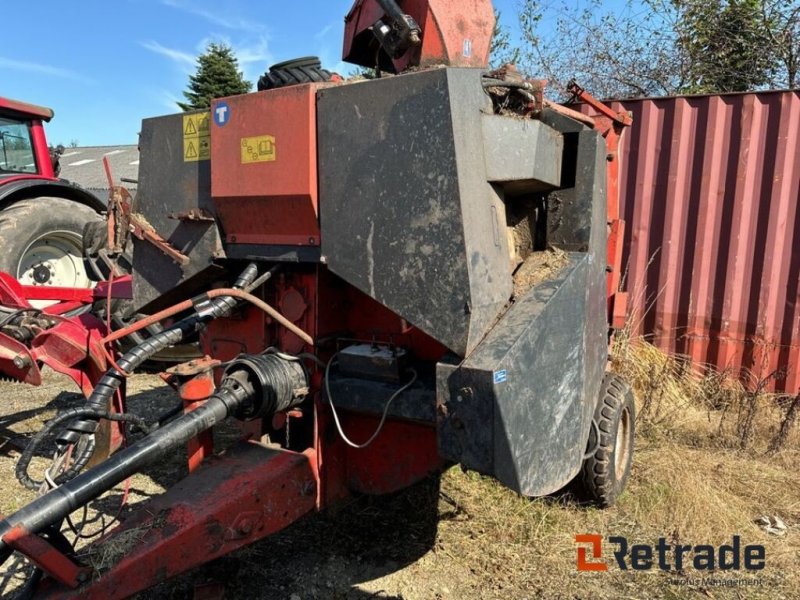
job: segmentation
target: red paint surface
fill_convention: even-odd
[[[48,121],[55,115],[51,109],[7,98],[0,97],[0,111],[7,112],[12,112],[17,114],[17,116],[26,116],[45,120]]]
[[[708,363],[743,375],[749,383],[785,368],[787,376],[772,381],[776,389],[795,393],[800,386],[800,311],[798,304],[800,269],[800,213],[797,209],[800,192],[800,92],[765,92],[761,93],[637,100],[610,103],[613,109],[633,112],[633,125],[623,138],[620,182],[623,218],[627,222],[624,243],[625,288],[630,294],[628,315],[636,333],[645,335],[667,352],[689,355],[695,363]]]
[[[487,66],[495,20],[492,4],[489,0],[407,0],[400,5],[403,11],[413,17],[421,29],[422,45],[416,50],[411,50],[393,62],[398,73],[411,66],[443,65],[482,68]],[[348,57],[353,51],[357,36],[367,34],[370,39],[372,34],[366,31],[379,19],[385,16],[384,11],[375,0],[357,0],[345,19],[345,29],[343,57]]]
[[[212,194],[217,214],[228,243],[245,244],[319,245],[319,235],[316,136],[316,85],[299,85],[279,89],[227,98],[230,120],[223,126],[211,125]],[[242,146],[246,138],[273,136],[275,159],[263,162],[242,163]]]

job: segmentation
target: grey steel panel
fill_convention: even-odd
[[[568,249],[578,246],[582,251],[569,253],[569,263],[558,275],[534,287],[514,303],[461,366],[437,365],[437,410],[440,454],[445,458],[494,477],[512,489],[530,496],[552,493],[574,478],[580,468],[607,360],[607,325],[605,311],[606,214],[604,142],[596,133],[582,128],[570,134],[573,167],[562,181],[566,189],[556,192],[573,206],[583,206],[586,214],[560,211],[561,243]]]
[[[481,115],[492,109],[480,83],[481,71],[468,69],[439,69],[321,90],[318,97],[321,229],[323,254],[330,269],[463,357],[480,341],[512,294],[503,201],[486,178]]]
[[[484,115],[482,121],[485,146],[486,171],[488,180],[492,182],[513,183],[513,192],[520,193],[549,190],[561,186],[561,167],[563,151],[563,135],[539,121],[498,115]]]
[[[133,280],[134,303],[139,311],[149,312],[185,298],[200,288],[220,272],[211,266],[212,260],[224,256],[217,223],[206,221],[183,221],[168,216],[198,208],[211,215],[215,214],[210,194],[210,161],[206,160],[185,162],[183,154],[183,113],[143,120],[140,138],[140,165],[138,190],[134,202],[134,211],[143,215],[159,234],[192,260],[188,265],[181,267],[149,242],[134,239]]]

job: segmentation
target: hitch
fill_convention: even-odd
[[[0,522],[0,557],[12,547],[26,554],[41,564],[64,564],[68,557],[60,557],[53,563],[41,559],[42,541],[29,537],[59,524],[73,512],[147,466],[167,455],[230,416],[236,416],[243,419],[271,416],[277,412],[288,410],[304,401],[308,390],[308,376],[302,364],[271,354],[239,358],[229,366],[217,391],[199,406],[148,434],[143,438],[115,454],[99,465],[58,486]],[[52,557],[53,550],[48,550],[45,558]]]

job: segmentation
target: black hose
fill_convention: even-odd
[[[94,419],[106,419],[119,422],[131,422],[147,433],[151,432],[151,428],[144,419],[136,415],[124,413],[110,413],[106,411],[99,412],[90,407],[78,407],[63,411],[45,424],[44,428],[37,433],[23,451],[16,465],[15,475],[22,485],[31,490],[39,490],[43,482],[33,480],[28,473],[28,467],[33,457],[36,448],[41,445],[51,432],[65,421],[88,417]],[[95,446],[93,439],[87,448],[73,463],[73,469],[79,471],[85,466],[89,459]],[[54,478],[55,483],[60,484],[69,479],[65,473]]]
[[[196,313],[179,321],[130,350],[117,361],[117,365],[124,371],[128,373],[132,372],[163,349],[180,343],[185,337],[200,330],[208,321],[225,316],[237,305],[237,299],[230,297],[221,297],[206,301],[203,306],[198,304]],[[90,415],[107,413],[110,401],[125,379],[123,374],[113,368],[107,371],[96,385],[87,400]],[[93,417],[73,419],[65,430],[60,433],[56,442],[62,449],[73,444],[76,448],[81,436],[95,434],[99,419]],[[16,470],[17,478],[27,487],[32,480],[27,474],[28,467],[35,452],[44,440],[44,435],[40,439],[37,435],[29,443],[19,460]],[[68,481],[77,475],[88,462],[94,450],[94,443],[90,443],[75,457],[72,465],[58,477],[58,482]],[[246,289],[258,277],[258,266],[251,262],[232,286],[238,289]]]
[[[218,391],[203,404],[191,412],[185,414],[118,452],[99,465],[79,475],[40,497],[0,522],[0,557],[8,549],[2,538],[14,527],[21,525],[29,532],[36,534],[61,521],[76,509],[84,505],[155,461],[167,455],[200,433],[209,429],[232,414],[252,396],[253,390],[245,373],[241,371],[226,378]]]
[[[211,299],[203,310],[181,320],[159,333],[154,335],[126,353],[116,363],[124,372],[131,373],[163,349],[178,344],[188,335],[198,332],[208,321],[225,316],[236,306],[236,299],[229,297]],[[97,411],[105,411],[111,399],[120,386],[125,376],[113,367],[102,377],[87,400],[89,406]],[[95,432],[97,428],[97,420],[76,421],[57,439],[61,445],[75,444],[82,434]],[[258,276],[258,267],[252,262],[242,273],[234,284],[233,288],[244,289]]]
[[[389,19],[396,23],[403,23],[405,15],[397,3],[393,0],[377,0],[377,2],[384,11]]]

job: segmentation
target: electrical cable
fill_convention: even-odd
[[[356,449],[363,449],[369,446],[378,436],[382,430],[387,418],[389,409],[394,400],[414,384],[417,379],[417,372],[412,368],[407,369],[412,373],[412,379],[400,388],[390,397],[385,406],[379,423],[375,431],[367,441],[361,444],[358,444],[349,439],[343,431],[335,405],[330,390],[330,369],[339,352],[336,352],[328,362],[325,370],[324,381],[326,395],[333,415],[336,428],[342,440],[349,446]]]
[[[31,316],[37,316],[43,313],[41,310],[32,308],[22,308],[24,309],[15,310],[4,317],[0,321],[0,327],[6,326],[18,316],[23,315],[27,312],[35,313]]]
[[[268,281],[281,267],[281,265],[275,265],[270,269],[256,279],[249,285],[243,289],[247,292],[251,292],[256,289],[260,286]]]

